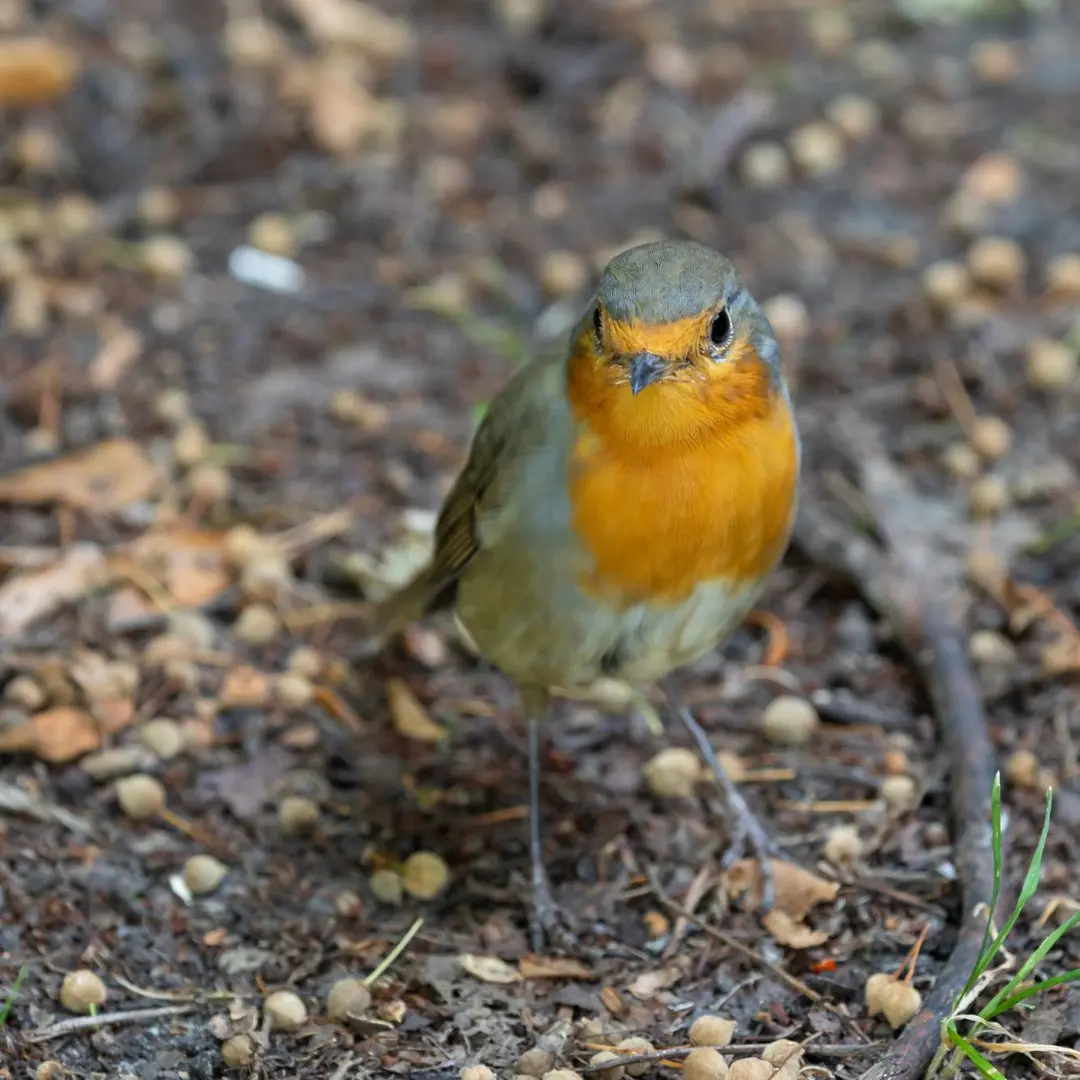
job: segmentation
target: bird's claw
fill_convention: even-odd
[[[549,943],[572,955],[584,955],[587,951],[576,934],[569,928],[571,921],[564,910],[555,900],[546,873],[539,875],[534,874],[529,919],[530,941],[534,953],[541,953]]]
[[[759,866],[761,877],[761,911],[768,912],[775,902],[775,890],[772,860],[778,853],[776,841],[765,829],[737,790],[727,798],[731,834],[729,842],[721,861],[722,868],[727,869],[738,860],[745,857],[753,858]]]
[[[668,688],[668,696],[714,775],[727,806],[731,839],[720,865],[726,868],[739,858],[750,855],[758,862],[761,874],[762,896],[761,910],[768,912],[774,904],[775,894],[772,860],[777,851],[775,842],[753,813],[740,790],[730,777],[715,752],[705,732],[689,710],[674,691]]]

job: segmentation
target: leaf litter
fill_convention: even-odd
[[[113,514],[151,497],[163,483],[162,473],[140,445],[127,438],[114,438],[54,460],[30,466],[0,478],[0,502],[37,505],[52,504],[92,514]]]
[[[24,750],[0,763],[0,829],[5,919],[49,952],[140,973],[146,985],[227,985],[243,998],[244,1033],[258,1031],[260,1001],[281,985],[305,995],[311,1016],[323,985],[385,951],[422,910],[425,928],[373,987],[377,1019],[347,1034],[315,1023],[298,1037],[262,1032],[258,1065],[270,1077],[325,1077],[355,1054],[376,1074],[403,1075],[482,1061],[507,1073],[536,1040],[584,1070],[597,1029],[646,1033],[661,1048],[678,1042],[692,1013],[722,999],[738,1015],[737,1040],[803,1035],[804,1003],[774,981],[785,963],[849,1014],[811,1013],[807,1027],[843,1052],[824,1063],[851,1078],[841,1040],[883,1038],[857,1007],[866,965],[855,936],[872,927],[872,960],[906,946],[905,894],[847,886],[842,907],[833,881],[776,867],[786,886],[759,952],[782,961],[761,969],[681,915],[677,934],[627,873],[629,848],[647,853],[675,897],[741,942],[761,941],[753,881],[732,867],[721,889],[695,894],[692,883],[715,849],[717,830],[688,802],[657,809],[634,789],[647,754],[634,730],[606,726],[591,702],[566,703],[544,777],[545,840],[560,900],[630,952],[590,962],[524,952],[519,889],[505,884],[523,865],[521,735],[502,684],[436,628],[369,664],[347,664],[356,628],[325,598],[323,572],[345,564],[370,600],[407,577],[430,550],[430,515],[459,459],[457,422],[505,376],[490,350],[404,310],[403,295],[462,261],[462,308],[540,303],[536,273],[555,242],[580,247],[581,277],[635,221],[736,246],[758,291],[801,294],[811,337],[783,351],[825,358],[801,376],[804,403],[836,394],[893,394],[891,424],[917,447],[907,460],[938,494],[933,441],[952,421],[924,405],[915,365],[929,343],[957,346],[911,299],[884,302],[866,251],[835,263],[827,198],[808,227],[782,192],[748,192],[741,166],[740,79],[762,31],[781,71],[793,46],[808,65],[806,108],[834,112],[813,78],[819,59],[750,13],[722,57],[656,38],[647,1],[633,18],[582,10],[567,40],[561,2],[496,5],[489,26],[463,20],[459,32],[506,75],[493,102],[471,84],[474,68],[421,17],[407,22],[371,4],[291,0],[287,32],[273,15],[227,14],[216,90],[240,130],[229,129],[172,51],[188,35],[105,15],[117,56],[155,58],[124,73],[161,111],[162,134],[185,134],[160,190],[146,188],[137,162],[119,161],[121,184],[79,139],[79,108],[128,124],[106,81],[93,98],[75,80],[97,49],[1,43],[0,100],[8,107],[58,100],[57,110],[12,116],[12,159],[44,230],[18,223],[17,253],[33,262],[13,280],[4,321],[42,361],[31,393],[6,399],[4,422],[30,447],[83,444],[123,419],[131,433],[0,476],[7,546],[0,550],[0,636],[7,647],[37,626],[44,632],[0,656],[0,690],[33,678],[45,705],[6,695],[0,735]],[[881,822],[866,870],[896,874],[923,906],[949,887],[920,853],[944,851],[940,788],[910,678],[857,603],[812,583],[798,563],[775,591],[786,656],[736,639],[732,661],[781,662],[788,690],[843,685],[856,706],[898,714],[922,804]],[[853,725],[819,752],[765,758],[753,725],[770,691],[732,678],[710,659],[689,678],[726,752],[763,765],[741,775],[750,797],[766,802],[783,834],[816,855],[818,823],[799,808],[864,806],[881,744]],[[241,226],[267,209],[260,178],[293,149],[283,115],[303,131],[302,152],[328,221],[282,209],[305,293],[249,308],[214,269],[248,241]],[[974,620],[1016,637],[1018,701],[999,700],[999,743],[1037,746],[1043,772],[1061,767],[1039,717],[1069,715],[1073,702],[1029,648],[1049,628],[1072,650],[1075,639],[1045,605],[1017,592],[1013,621],[976,599]],[[239,641],[231,629],[252,598],[224,553],[223,523],[251,520],[289,526],[309,513],[335,526],[290,552],[287,587],[270,599],[284,628],[265,645]],[[165,886],[208,834],[119,820],[104,784],[134,771],[160,776],[171,805],[225,838],[228,900],[174,905]],[[196,1018],[167,1030],[68,1031],[63,1051],[76,1071],[173,1066],[166,1055],[211,1075],[233,1027]],[[372,169],[393,168],[396,133],[418,124],[435,159],[370,190],[373,228],[408,238],[372,263],[380,314],[371,319],[352,232],[334,233],[352,212],[335,202],[334,170],[360,152]],[[159,470],[160,426],[176,424],[146,388],[175,380],[204,427],[188,447],[201,462],[235,469],[213,499],[190,502],[191,462]],[[1017,439],[1055,419],[1025,399],[1007,350],[970,364],[963,374],[981,409],[1007,413]],[[128,190],[141,191],[124,233],[56,249],[51,220],[79,216],[50,201],[56,179],[109,197],[98,208],[123,218]],[[442,853],[454,874],[445,895],[387,903],[366,887],[373,871],[422,850]],[[698,128],[734,134],[711,165],[737,210],[717,218],[708,176],[695,176],[691,198],[662,166]],[[290,394],[252,447],[224,456],[214,437],[230,438],[264,385],[288,369]],[[553,180],[528,197],[536,214],[488,215],[489,181],[526,162]],[[362,385],[363,418],[320,414],[341,334],[372,359],[332,377]],[[316,651],[334,675],[285,707],[276,689],[297,644]],[[942,537],[952,576],[972,533],[955,498],[944,516],[911,515],[915,533]],[[293,785],[317,808],[315,829],[302,837],[278,835],[275,800]],[[0,1041],[30,1029],[29,1016],[54,1008],[47,970],[29,980]],[[1028,510],[1006,512],[983,531],[1010,563],[1031,531]],[[185,734],[182,752],[164,762],[137,743],[147,719],[164,719]],[[437,96],[397,99],[382,79],[402,54]],[[841,175],[855,203],[889,201],[888,189],[862,166]],[[500,280],[468,260],[478,241],[515,252]],[[65,290],[92,278],[106,311],[72,315]],[[208,633],[167,656],[176,614],[199,615]],[[526,43],[531,9],[542,19],[544,50],[508,46],[499,34],[505,18]],[[1050,562],[1033,568],[1066,618],[1076,606]],[[598,145],[606,167],[643,177],[625,190],[589,179]],[[73,822],[68,804],[92,821],[99,847],[56,836]],[[584,169],[571,180],[555,167],[546,122]],[[263,119],[254,83],[271,71],[284,99]],[[855,82],[863,94],[890,30],[879,26]],[[982,70],[976,38],[939,94]],[[482,700],[447,743],[437,717]],[[911,162],[890,125],[891,166],[902,181]],[[591,94],[605,138],[577,130]],[[907,134],[909,102],[900,89],[885,103]],[[142,231],[155,233],[153,271],[142,276]],[[138,669],[136,686],[117,691],[115,661]],[[393,537],[391,523],[403,505],[426,508]],[[0,211],[0,248],[8,270],[9,215],[7,195]],[[891,262],[876,275],[903,293],[907,277]],[[769,140],[791,118],[777,93]],[[787,180],[816,211],[814,180]],[[62,172],[50,173],[47,135],[60,142]],[[52,665],[29,663],[23,653],[45,641]],[[568,293],[542,301],[572,312],[578,301]],[[92,738],[101,748],[83,771],[77,762]],[[892,77],[911,58],[893,42]],[[1026,829],[1025,791],[1010,810]],[[871,363],[841,364],[848,345]],[[53,526],[74,546],[43,543]],[[491,134],[502,156],[489,176]]]
[[[100,547],[92,543],[82,542],[73,545],[44,565],[37,565],[7,577],[0,585],[0,640],[16,638],[40,621],[49,618],[66,605],[75,602],[106,583],[109,576],[105,557]]]

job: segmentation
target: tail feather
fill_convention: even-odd
[[[390,640],[409,624],[437,611],[452,605],[456,592],[456,581],[440,582],[434,575],[432,566],[428,565],[408,583],[375,605],[366,638],[354,645],[355,661],[369,659],[379,654]]]
[[[430,579],[430,567],[426,567],[407,584],[376,605],[374,619],[374,629],[380,635],[388,637],[403,629],[407,624],[420,618],[424,614],[431,588]]]
[[[444,581],[435,576],[433,565],[429,564],[406,585],[376,605],[374,619],[375,632],[388,637],[398,632],[408,624],[452,605],[456,594],[456,580]]]

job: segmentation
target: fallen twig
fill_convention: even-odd
[[[913,1080],[921,1075],[941,1040],[941,1026],[978,959],[993,890],[992,834],[989,819],[994,761],[979,692],[968,659],[962,632],[943,599],[948,587],[934,571],[941,565],[930,549],[933,538],[913,536],[927,518],[913,511],[919,498],[883,453],[872,431],[852,416],[839,428],[852,438],[877,527],[889,546],[887,552],[837,522],[837,516],[816,503],[812,493],[803,501],[796,529],[796,543],[814,562],[852,581],[866,600],[888,622],[918,668],[926,684],[950,762],[954,857],[963,898],[963,913],[955,947],[919,1013],[879,1061],[863,1075],[862,1080]]]
[[[777,965],[767,960],[764,956],[668,897],[664,892],[651,866],[645,866],[644,871],[651,890],[657,901],[674,913],[689,922],[711,937],[744,956],[759,968],[768,971],[806,998],[835,1015],[848,1029],[857,1038],[862,1034],[851,1022],[850,1018],[840,1009],[825,1000],[822,995],[815,991],[804,982]]]
[[[117,974],[111,974],[110,978],[131,993],[144,998],[181,1004],[195,1003],[202,1004],[210,1002],[225,1002],[233,1000],[235,996],[231,991],[207,991],[199,989],[184,991],[166,991],[143,988],[121,976]]]
[[[685,895],[685,909],[692,913],[696,910],[698,904],[713,882],[712,867],[707,861],[702,866],[691,883]],[[677,918],[666,947],[661,957],[665,962],[674,956],[677,951],[689,925],[688,917],[680,913]]]
[[[803,982],[780,967],[768,961],[756,951],[725,932],[707,922],[690,910],[671,899],[665,894],[651,867],[646,867],[645,872],[654,896],[661,904],[683,919],[691,923],[707,934],[728,947],[740,953],[755,964],[769,971],[782,981],[814,1003],[823,1003],[823,997]]]
[[[353,1054],[349,1053],[345,1057],[337,1067],[329,1080],[344,1080],[344,1078],[352,1067],[355,1061]]]
[[[89,821],[61,807],[48,802],[28,791],[15,785],[4,782],[0,784],[0,811],[15,814],[23,814],[39,821],[53,821],[76,833],[83,835],[92,835],[94,831]]]
[[[648,1064],[670,1058],[675,1059],[685,1057],[698,1048],[692,1044],[633,1054],[622,1054],[617,1047],[590,1042],[582,1045],[582,1049],[594,1051],[599,1050],[610,1050],[620,1054],[619,1065]],[[869,1053],[880,1047],[881,1043],[842,1043],[827,1045],[807,1043],[802,1047],[807,1056],[825,1059],[847,1057]],[[759,1055],[773,1044],[757,1042],[749,1043],[730,1044],[721,1048],[723,1055],[733,1057]],[[611,1069],[612,1063],[608,1061],[595,1064],[575,1065],[575,1071],[583,1075]]]
[[[331,539],[335,538],[348,530],[356,515],[355,504],[350,504],[301,523],[277,535],[274,540],[282,552],[292,559]]]
[[[873,703],[860,701],[849,692],[820,689],[810,694],[810,699],[822,718],[832,723],[857,726],[868,725],[885,730],[909,731],[915,727],[917,718],[898,709],[883,707]]]
[[[146,1022],[173,1016],[178,1016],[192,1013],[198,1008],[195,1004],[173,1005],[113,1012],[69,1018],[31,1033],[27,1040],[34,1043],[47,1041],[68,1035],[103,1027]]]
[[[363,733],[364,727],[362,720],[337,691],[326,685],[315,685],[313,702],[319,705],[335,719],[355,733]]]

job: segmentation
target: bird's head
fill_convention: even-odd
[[[733,427],[750,418],[767,416],[784,385],[780,356],[772,327],[728,260],[710,248],[688,240],[644,244],[617,254],[605,268],[593,299],[573,332],[568,373],[568,390],[573,410],[593,427],[625,441],[651,444],[696,442],[714,432]]]

